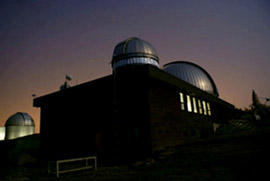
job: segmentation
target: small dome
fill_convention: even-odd
[[[117,44],[114,50],[112,60],[112,64],[113,70],[114,70],[119,67],[131,64],[148,64],[153,65],[157,67],[159,67],[159,59],[157,55],[156,50],[147,42],[138,38],[134,37],[133,37]]]
[[[201,67],[193,63],[184,61],[175,61],[177,62],[172,62],[165,65],[164,66],[163,70],[168,73],[176,77],[193,85],[201,89],[202,90],[214,95],[218,97],[218,91],[214,82],[210,75]]]
[[[35,126],[35,125],[34,121],[30,115],[26,113],[19,112],[13,115],[8,118],[5,124],[5,127],[12,126]]]

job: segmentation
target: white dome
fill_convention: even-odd
[[[216,96],[219,96],[218,91],[214,82],[210,75],[201,67],[193,63],[184,61],[175,61],[177,62],[172,62],[168,64],[164,65],[164,66],[163,70],[168,73],[176,77],[193,85],[201,89],[202,90],[207,92]]]
[[[5,139],[7,140],[14,139],[29,135],[34,134],[35,130],[35,124],[32,118],[29,114],[20,112],[19,112],[9,117],[5,124],[6,130]]]
[[[8,118],[5,124],[5,127],[12,126],[35,126],[34,120],[32,118],[29,114],[20,112],[17,112],[17,113],[13,115]]]
[[[114,70],[119,67],[132,64],[149,64],[154,66],[159,67],[159,59],[157,55],[156,50],[147,42],[138,38],[134,37],[132,37],[122,42],[118,43],[115,47],[113,54],[112,63],[113,70]]]

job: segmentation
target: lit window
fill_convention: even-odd
[[[179,93],[180,97],[180,106],[181,110],[185,110],[184,100],[184,96],[183,93]]]
[[[210,103],[208,101],[207,103],[208,115],[211,116],[211,114]]]
[[[193,109],[194,113],[197,113],[197,109],[196,100],[193,96]]]
[[[192,112],[192,106],[191,99],[189,95],[187,95],[187,110],[190,112]]]
[[[202,101],[203,107],[204,115],[207,115],[206,102],[204,101]]]
[[[198,100],[198,105],[199,113],[202,114],[203,113],[202,110],[202,105],[200,100]]]

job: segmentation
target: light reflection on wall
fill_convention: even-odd
[[[181,92],[179,92],[180,108],[182,110],[188,109],[186,110],[189,112],[197,113],[209,116],[211,116],[211,110],[210,103],[204,100],[196,99],[198,98],[188,95],[186,95]],[[184,99],[185,98],[187,99]]]
[[[192,112],[192,108],[190,96],[188,94],[187,97],[187,108],[189,112]]]
[[[0,141],[5,139],[5,127],[0,127]]]
[[[180,97],[180,106],[181,110],[185,110],[185,105],[183,92],[182,94],[181,92],[179,93]]]
[[[199,112],[200,114],[204,113],[202,111],[202,107],[201,102],[202,101],[198,100],[198,104]]]
[[[194,113],[197,113],[197,109],[196,100],[193,96],[193,107]]]
[[[207,105],[208,115],[211,116],[211,111],[209,102],[207,102]]]
[[[204,115],[207,115],[206,103],[207,102],[203,101],[202,100],[203,106]]]

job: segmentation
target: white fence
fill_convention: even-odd
[[[97,160],[96,156],[90,156],[92,157],[87,157],[71,159],[61,160],[56,161],[56,174],[58,178],[59,176],[59,174],[71,172],[76,171],[88,169],[92,169],[93,167],[93,166],[89,166],[88,161],[89,160],[94,160],[94,166],[96,172],[97,168]],[[85,166],[77,168],[74,168],[66,170],[60,170],[60,164],[63,163],[73,162],[80,161],[84,161],[85,159]]]

